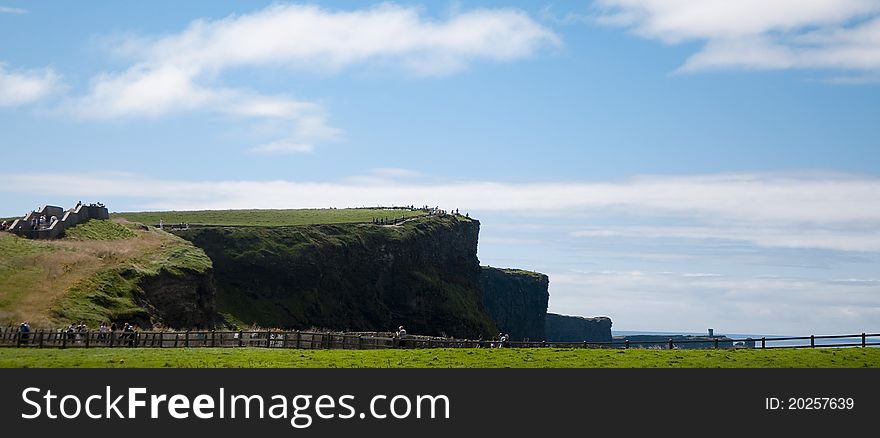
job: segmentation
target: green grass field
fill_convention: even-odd
[[[276,210],[218,210],[194,211],[138,212],[128,212],[112,213],[111,218],[124,218],[133,222],[155,225],[162,219],[169,225],[184,223],[196,225],[253,226],[281,226],[327,224],[369,222],[373,220],[382,218],[393,219],[404,217],[413,217],[425,215],[424,211],[412,211],[408,209],[400,209],[371,208],[367,209],[298,209]]]
[[[237,348],[159,349],[28,349],[0,348],[0,367],[7,368],[35,367],[146,368],[224,368],[228,367],[265,368],[564,368],[851,368],[880,368],[880,348],[740,350],[670,350],[546,349],[436,349],[414,350],[312,350]]]

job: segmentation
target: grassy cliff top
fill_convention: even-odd
[[[205,272],[212,267],[212,262],[203,251],[184,240],[170,234],[141,225],[120,220],[108,221],[92,220],[69,229],[64,239],[41,241],[25,239],[9,233],[0,233],[0,324],[17,324],[27,319],[34,326],[52,326],[69,321],[85,320],[91,323],[110,319],[128,312],[142,312],[133,295],[138,279],[161,271],[176,272],[186,271]]]
[[[91,220],[77,225],[66,230],[64,238],[68,240],[85,241],[95,240],[102,241],[125,240],[137,237],[137,234],[130,227],[119,221],[95,220]]]
[[[285,209],[213,210],[191,211],[137,212],[127,212],[113,213],[110,217],[119,218],[124,218],[130,221],[153,225],[158,224],[161,218],[168,225],[184,223],[195,225],[244,226],[284,226],[351,223],[368,223],[376,219],[397,219],[424,216],[426,212],[419,210],[411,210],[407,208],[358,208],[354,209]]]
[[[500,268],[488,266],[482,266],[483,269],[491,269],[499,271],[510,275],[530,277],[539,280],[546,279],[547,275],[538,272],[525,270],[521,269],[511,268]]]

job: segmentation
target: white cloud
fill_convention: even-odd
[[[649,225],[614,227],[594,227],[573,232],[571,236],[592,238],[599,237],[611,237],[615,238],[628,237],[648,239],[728,240],[746,242],[760,246],[769,247],[798,248],[822,248],[849,251],[880,251],[880,237],[875,226],[853,228],[841,224],[829,230],[827,226],[799,226],[793,221],[785,225],[781,223],[776,224],[762,223],[737,223],[733,221],[710,227],[689,225],[677,226],[653,226]]]
[[[635,271],[594,271],[574,272],[549,272],[551,295],[550,310],[586,315],[612,315],[617,330],[691,331],[700,332],[711,326],[721,333],[737,333],[794,335],[858,333],[875,330],[880,313],[880,285],[818,280],[784,276],[766,277],[699,275],[683,273]]]
[[[266,65],[305,69],[321,69],[336,70],[364,62],[389,60],[419,73],[430,74],[446,74],[460,70],[475,60],[484,59],[506,61],[530,56],[542,47],[559,44],[558,36],[536,23],[525,13],[511,9],[481,9],[457,13],[444,21],[435,21],[422,16],[418,9],[390,4],[384,4],[373,8],[351,11],[338,11],[303,5],[275,5],[258,12],[214,21],[195,21],[182,33],[166,36],[147,43],[130,44],[127,49],[156,64],[168,63],[208,70],[216,70],[238,66]]]
[[[274,142],[268,143],[256,146],[251,149],[252,152],[266,154],[285,154],[306,153],[314,151],[314,146],[310,144],[293,142],[288,140],[281,140]]]
[[[328,183],[284,181],[179,181],[159,180],[132,174],[83,174],[55,175],[52,179],[63,179],[66,184],[52,185],[38,184],[50,176],[38,174],[13,174],[0,176],[0,190],[79,197],[84,193],[103,198],[118,197],[139,199],[138,208],[163,209],[280,208],[379,205],[437,205],[474,214],[494,212],[527,215],[564,216],[573,220],[595,218],[625,219],[626,226],[582,227],[576,235],[583,238],[600,238],[626,236],[646,238],[728,239],[765,246],[792,248],[822,248],[843,251],[880,251],[880,239],[875,231],[880,227],[880,178],[865,176],[819,174],[807,175],[741,174],[642,177],[620,182],[571,182],[514,184],[491,182],[442,182],[428,184],[404,172],[379,170],[365,181],[363,177]],[[266,147],[265,152],[292,152],[301,146],[280,144]]]
[[[60,76],[50,68],[38,70],[8,70],[4,64],[0,62],[0,107],[24,105],[38,101],[60,90]]]
[[[636,35],[670,44],[692,41],[700,41],[705,43],[701,50],[688,59],[682,67],[683,71],[736,68],[761,69],[823,68],[862,71],[880,71],[880,3],[875,0],[734,0],[597,0],[599,23],[631,29]]]
[[[0,6],[0,13],[10,14],[14,14],[19,15],[28,13],[27,9]]]
[[[338,138],[340,131],[330,126],[324,110],[320,105],[286,96],[266,95],[222,86],[222,73],[233,68],[263,68],[331,72],[364,63],[381,63],[400,66],[405,70],[425,75],[442,75],[458,72],[477,60],[511,61],[531,55],[541,48],[560,43],[555,34],[536,23],[525,13],[510,9],[482,9],[458,13],[443,21],[435,21],[422,16],[418,9],[387,4],[371,8],[352,11],[339,11],[301,5],[275,5],[257,12],[215,20],[196,20],[181,32],[152,38],[127,36],[119,39],[111,50],[133,61],[134,65],[123,71],[98,75],[93,80],[88,94],[68,102],[68,109],[84,118],[157,117],[181,112],[202,111],[290,123],[290,136],[251,148],[253,152],[270,153],[309,152],[319,142]]]

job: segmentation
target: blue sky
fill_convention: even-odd
[[[868,0],[681,1],[615,0],[551,3],[509,1],[398,3],[154,2],[139,5],[114,2],[59,3],[0,0],[0,216],[17,216],[43,203],[71,205],[78,200],[99,200],[118,210],[430,204],[465,210],[482,219],[481,262],[539,270],[551,276],[551,312],[611,316],[617,329],[801,334],[876,331],[880,320],[880,176],[880,1]]]

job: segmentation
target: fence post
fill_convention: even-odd
[[[178,346],[179,340],[179,333],[175,332],[174,347],[175,348],[179,347]]]
[[[714,340],[714,349],[718,349],[719,345],[719,341],[716,337]]]
[[[762,337],[761,340],[761,348],[764,349],[765,349],[766,343],[766,337]]]
[[[66,332],[62,332],[62,344],[61,348],[63,349],[66,348],[68,334]]]
[[[358,348],[359,350],[363,350],[364,348],[364,340],[362,335],[359,335],[358,338]]]
[[[211,332],[211,346],[212,348],[216,346],[215,337],[215,330],[212,329]]]
[[[185,333],[185,341],[184,345],[187,349],[189,346],[189,335],[190,333],[188,329]]]
[[[863,332],[861,335],[861,343],[862,348],[865,348],[866,346],[866,334]]]
[[[109,347],[111,348],[114,346],[115,332],[116,331],[112,331],[110,332]]]
[[[296,333],[296,340],[295,347],[296,349],[300,349],[301,347],[301,334],[299,330],[297,330]]]
[[[287,347],[287,342],[288,332],[284,331],[282,335],[282,348],[286,349]]]
[[[44,331],[42,328],[39,333],[39,348],[43,348],[44,338]],[[863,338],[863,345],[864,343],[864,336]]]
[[[810,347],[813,348],[815,347],[815,335],[811,335],[810,338]]]
[[[670,339],[668,339],[668,349],[671,350],[673,349],[673,341],[670,337]]]
[[[241,330],[240,329],[238,335],[239,343],[238,341],[238,346],[241,347],[243,346],[243,331]]]
[[[267,330],[267,336],[266,347],[269,348],[271,347],[271,332]]]
[[[85,333],[85,348],[89,348],[90,344],[91,332],[87,330]]]

